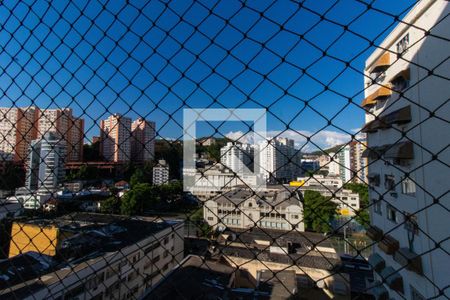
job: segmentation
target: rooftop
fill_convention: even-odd
[[[259,206],[264,205],[264,204],[274,206],[282,205],[284,206],[295,205],[299,205],[302,200],[301,195],[294,189],[290,187],[281,185],[279,186],[271,186],[268,190],[264,191],[260,191],[256,192],[251,189],[242,187],[237,188],[220,195],[212,200],[221,204],[225,204],[232,203],[238,205],[244,202],[249,199],[254,198]]]

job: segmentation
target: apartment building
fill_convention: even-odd
[[[32,140],[36,139],[38,134],[37,129],[37,121],[39,117],[39,111],[36,107],[30,106],[31,107],[19,108],[0,108],[0,155],[2,160],[22,162],[26,160],[30,144]]]
[[[283,186],[270,186],[265,191],[255,192],[251,189],[242,187],[235,188],[204,203],[204,218],[209,225],[215,228],[235,228],[246,229],[255,227],[288,231],[304,231],[302,195],[294,189],[288,186]]]
[[[265,142],[259,144],[259,157],[260,171],[265,177],[267,182],[272,183],[287,182],[294,179],[299,176],[301,171],[300,154],[295,147],[294,140],[281,137],[270,138]]]
[[[450,298],[448,286],[450,275],[450,257],[447,251],[450,247],[450,236],[448,205],[448,179],[450,175],[448,146],[450,139],[450,125],[448,121],[450,110],[448,103],[449,92],[450,64],[448,57],[450,46],[448,39],[450,35],[449,1],[419,1],[365,62],[365,98],[362,104],[366,111],[366,123],[363,129],[367,134],[368,150],[363,154],[369,158],[368,174],[370,187],[369,196],[372,202],[371,217],[372,226],[367,233],[377,243],[369,260],[376,272],[377,281],[371,290],[376,299],[410,299],[414,300]]]
[[[250,173],[253,169],[254,163],[254,152],[255,148],[249,144],[243,144],[228,142],[225,146],[220,149],[220,160],[222,165],[227,168],[231,171],[240,174],[246,174]]]
[[[169,166],[166,162],[165,160],[159,160],[157,165],[153,167],[153,184],[156,185],[167,184],[169,181],[170,170]]]
[[[335,155],[335,159],[336,159],[339,166],[339,175],[344,183],[350,182],[353,176],[351,166],[350,153],[351,149],[350,145],[346,145],[340,149]]]
[[[107,119],[101,121],[100,128],[101,137],[100,152],[107,161],[120,162],[125,162],[130,161],[131,157],[131,119],[119,114],[113,114]]]
[[[81,161],[83,156],[84,132],[84,119],[73,117],[73,110],[70,108],[64,108],[60,109],[47,109],[39,110],[38,126],[38,138],[44,136],[46,133],[51,132],[57,137],[63,140],[66,145],[66,155],[65,160],[68,162],[74,162]]]
[[[242,174],[236,175],[231,172],[218,167],[217,166],[212,166],[205,169],[197,169],[194,176],[194,184],[187,189],[200,200],[204,201],[233,188],[238,186],[255,187],[263,187],[265,182],[261,174]]]
[[[72,110],[68,108],[60,109],[46,109],[42,110],[33,106],[21,108],[0,108],[0,133],[2,137],[0,141],[0,154],[6,160],[22,161],[26,160],[31,141],[37,139],[42,138],[46,133],[51,132],[59,138],[65,143],[67,148],[65,161],[81,161],[83,154],[84,124],[84,119],[73,117]]]
[[[131,144],[131,156],[132,160],[138,162],[153,161],[155,153],[155,137],[156,139],[155,123],[141,118],[139,118],[131,123],[131,133],[132,137]]]
[[[64,161],[66,154],[66,146],[62,139],[52,132],[48,132],[41,138],[32,141],[30,145],[26,163],[26,180],[25,187],[30,191],[40,190],[44,192],[53,192],[64,179],[65,174]]]
[[[13,232],[16,227],[21,229],[13,236],[14,241],[10,244],[24,245],[37,244],[42,240],[45,245],[50,245],[49,239],[54,237],[56,252],[62,255],[52,256],[41,253],[41,248],[28,251],[11,257],[0,266],[6,268],[8,277],[3,277],[1,283],[0,298],[41,299],[47,298],[58,299],[131,299],[143,297],[146,290],[154,286],[172,270],[184,258],[183,222],[175,220],[164,221],[159,219],[143,217],[130,218],[98,214],[77,213],[50,220],[34,220],[13,224]],[[30,236],[37,241],[29,244]],[[64,238],[56,239],[63,236],[58,231],[66,233]],[[49,235],[46,239],[42,230]]]
[[[365,138],[357,137],[357,140],[354,140],[349,143],[350,151],[349,150],[350,156],[350,166],[352,178],[352,181],[356,183],[367,183],[367,162],[368,162],[367,158],[362,156],[362,154],[367,147],[367,143]]]

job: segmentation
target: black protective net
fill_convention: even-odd
[[[447,1],[388,1],[380,0],[302,1],[222,0],[206,1],[48,1],[2,1],[0,2],[0,219],[0,299],[450,299],[449,183],[450,168],[449,17],[450,6]]]

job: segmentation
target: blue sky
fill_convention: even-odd
[[[188,0],[160,1],[94,1],[4,1],[0,7],[0,106],[24,106],[33,104],[43,108],[72,107],[76,115],[86,119],[86,135],[88,139],[99,133],[98,121],[117,111],[136,119],[139,115],[156,121],[160,137],[181,138],[182,107],[200,108],[204,107],[255,108],[268,107],[268,129],[274,136],[289,127],[295,130],[284,133],[297,140],[300,145],[305,142],[299,134],[314,135],[314,141],[321,146],[330,146],[351,137],[345,133],[361,127],[364,117],[363,110],[349,101],[359,104],[363,97],[363,69],[365,60],[374,49],[369,40],[378,45],[395,24],[394,15],[402,16],[415,2],[408,0],[403,1],[381,0],[372,2],[373,9],[368,9],[365,1],[345,0],[340,1],[306,0],[300,5],[294,1],[275,1],[256,0],[243,2],[236,0],[216,1],[202,0],[193,2]],[[244,124],[232,123],[219,127],[219,133],[225,135],[245,130]],[[203,122],[197,135],[212,134],[215,130]]]

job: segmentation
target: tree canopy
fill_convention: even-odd
[[[331,222],[335,218],[337,208],[337,204],[331,201],[331,198],[329,199],[323,196],[317,191],[311,191],[307,190],[304,194],[304,220],[306,228],[312,230],[319,232],[328,232],[332,231]]]

